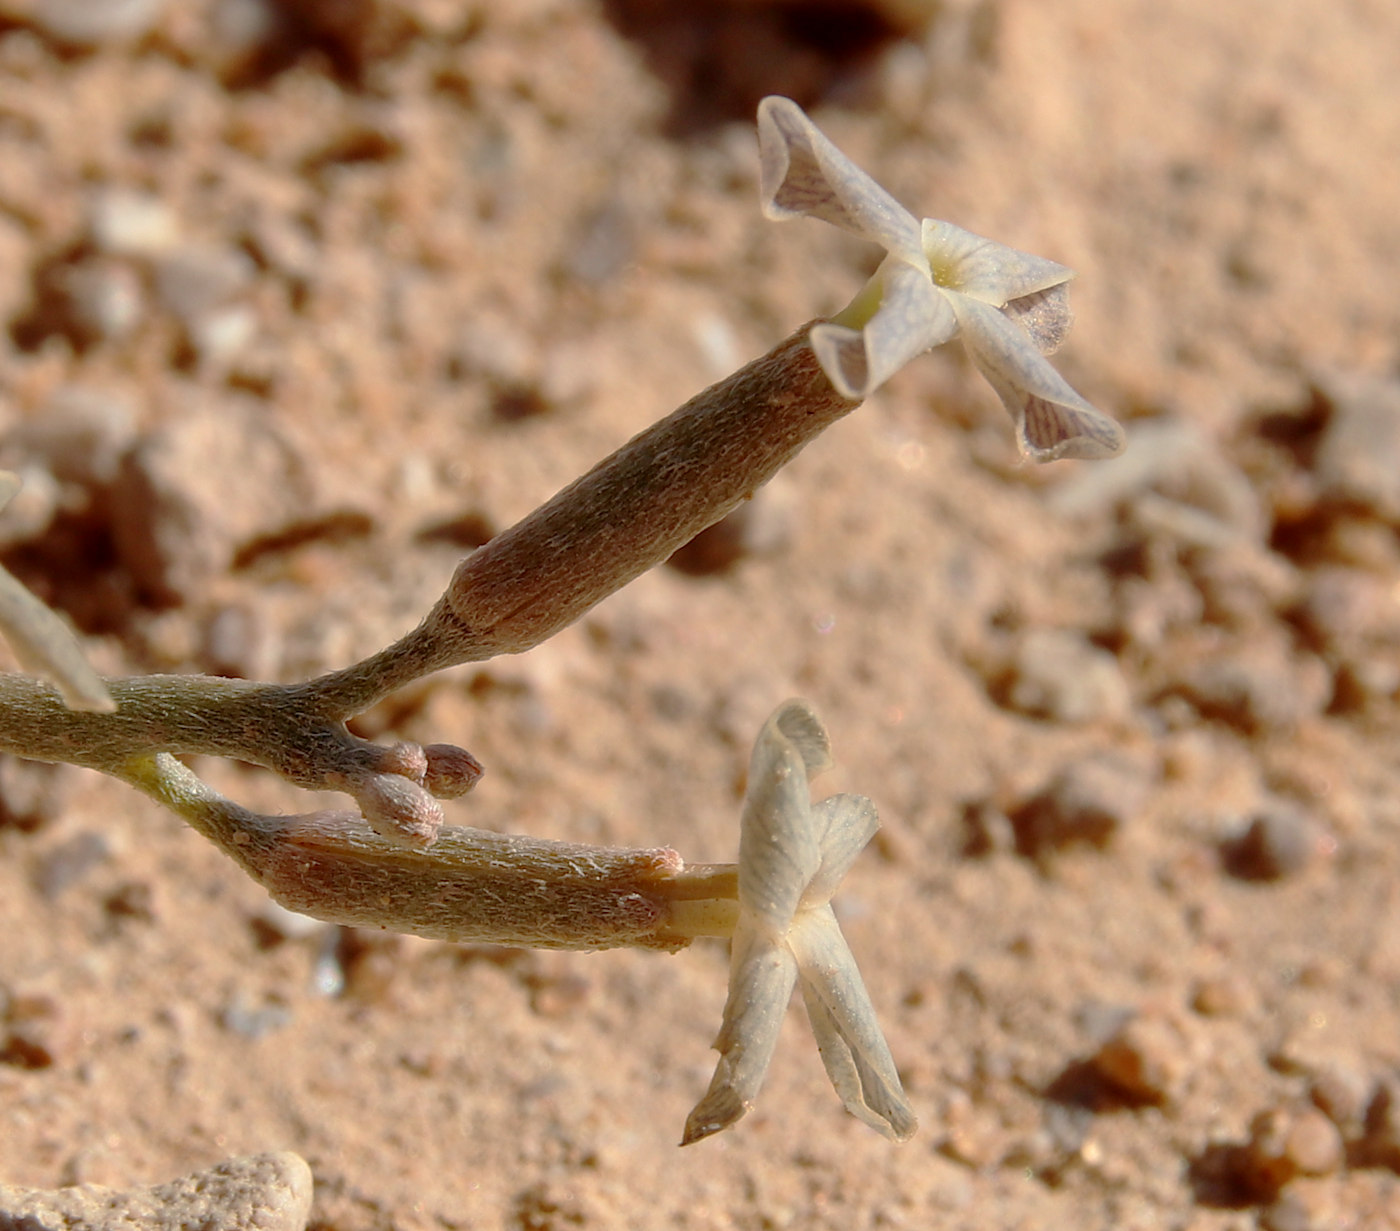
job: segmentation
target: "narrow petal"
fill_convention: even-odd
[[[721,1054],[707,1092],[688,1116],[681,1145],[691,1144],[731,1126],[753,1106],[771,1061],[797,976],[797,963],[788,947],[768,941],[758,930],[742,922],[735,935],[729,989],[721,1030],[714,1046]]]
[[[1053,261],[1020,251],[946,222],[924,219],[922,225],[922,246],[937,284],[1000,308],[1009,301],[1065,283],[1074,277],[1073,271]]]
[[[67,624],[8,571],[0,567],[0,629],[23,668],[53,682],[69,709],[109,713],[117,708],[102,680],[87,662],[77,638]]]
[[[811,823],[821,850],[821,865],[802,895],[801,908],[823,905],[829,901],[839,884],[879,827],[878,813],[872,801],[862,796],[843,794],[830,797],[811,806]]]
[[[845,312],[833,322],[813,326],[810,336],[812,347],[826,375],[840,394],[853,399],[864,399],[907,362],[927,350],[950,340],[957,332],[957,320],[944,295],[935,289],[926,272],[921,272],[891,257],[886,259],[872,280],[879,288],[878,308],[859,331],[842,322]]]
[[[964,295],[949,294],[970,355],[1001,398],[1016,423],[1018,441],[1023,453],[1039,463],[1065,458],[1100,459],[1116,456],[1124,447],[1126,439],[1122,427],[1078,395],[1036,349],[1029,335],[1000,311],[979,300]]]
[[[821,864],[820,850],[810,822],[810,797],[805,764],[799,747],[782,732],[779,725],[785,711],[781,708],[764,726],[755,742],[741,822],[738,881],[741,911],[750,912],[774,939],[785,935],[803,891]]]
[[[848,1112],[886,1137],[898,1142],[908,1140],[917,1129],[917,1119],[899,1087],[892,1087],[859,1056],[853,1053],[842,1038],[835,1019],[810,984],[803,982],[802,987],[803,997],[823,1064],[834,1087]]]
[[[906,1140],[916,1129],[917,1121],[904,1095],[898,1074],[859,971],[829,906],[805,911],[788,939],[797,960],[803,995],[827,1072],[849,1112],[894,1140]]]
[[[1069,306],[1067,286],[1063,284],[1009,300],[1002,309],[1004,315],[1025,330],[1040,353],[1047,356],[1057,352],[1067,336],[1073,323],[1073,314]]]
[[[889,193],[839,151],[792,100],[772,95],[761,101],[758,111],[760,158],[761,204],[765,216],[778,221],[801,216],[816,217],[881,246],[916,268],[924,264],[919,223]]]

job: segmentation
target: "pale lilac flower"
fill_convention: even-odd
[[[762,205],[765,216],[777,220],[806,216],[821,219],[883,247],[888,255],[853,303],[830,322],[813,327],[810,342],[825,372],[838,391],[851,398],[865,398],[909,359],[960,334],[972,359],[1012,414],[1023,454],[1039,462],[1068,458],[1106,459],[1122,451],[1125,439],[1120,425],[1079,396],[1044,358],[1059,347],[1071,326],[1066,287],[1074,272],[1054,262],[1013,249],[944,222],[925,219],[922,224],[832,144],[792,100],[772,95],[761,102],[758,113]]]
[[[715,1046],[721,1056],[708,1092],[688,1117],[682,1144],[689,1144],[732,1125],[752,1107],[770,1062],[794,986],[799,984],[825,1067],[848,1112],[893,1140],[906,1140],[917,1127],[870,1000],[829,902],[833,892],[879,825],[875,808],[866,798],[841,794],[811,805],[807,778],[832,765],[826,729],[806,702],[794,699],[781,706],[765,725],[755,743],[742,819],[738,879],[739,916],[733,937],[728,998]]]

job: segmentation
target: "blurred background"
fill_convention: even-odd
[[[695,862],[733,859],[748,750],[761,722],[788,695],[810,697],[831,729],[839,767],[816,786],[871,795],[885,824],[837,902],[923,1127],[897,1149],[843,1115],[796,1009],[758,1106],[733,1132],[680,1153],[674,1143],[711,1070],[728,960],[719,943],[678,954],[540,954],[337,931],[278,913],[226,858],[127,788],[74,769],[0,764],[0,1183],[152,1183],[241,1152],[293,1148],[313,1165],[320,1231],[439,1228],[1327,1228],[1400,1226],[1400,244],[1400,9],[1385,0],[1141,0],[648,3],[644,0],[0,0],[0,462],[26,481],[0,522],[0,560],[73,622],[104,672],[189,671],[290,681],[344,665],[404,633],[428,610],[458,561],[647,424],[857,291],[880,255],[828,226],[761,220],[752,114],[763,94],[786,93],[910,208],[1075,267],[1076,328],[1056,362],[1077,390],[1128,425],[1131,449],[1114,463],[1021,467],[1005,413],[955,343],[919,360],[808,450],[741,512],[536,651],[426,679],[362,717],[362,735],[467,745],[489,773],[448,822],[581,841],[674,847]],[[197,770],[236,799],[270,812],[325,804],[244,767],[202,761]]]

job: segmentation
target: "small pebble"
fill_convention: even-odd
[[[154,286],[161,305],[184,321],[196,317],[244,292],[251,286],[256,270],[250,257],[235,248],[210,245],[184,244],[161,253],[154,262]]]
[[[1285,1192],[1259,1215],[1259,1225],[1262,1231],[1312,1231],[1316,1228],[1311,1212],[1301,1198],[1295,1194]]]
[[[1231,645],[1229,651],[1190,666],[1177,687],[1202,715],[1254,735],[1292,730],[1308,719],[1320,714],[1331,699],[1332,679],[1324,664],[1312,654],[1295,654],[1277,640],[1266,636]]]
[[[1075,633],[1063,630],[1035,630],[1024,635],[1014,654],[1006,696],[1009,707],[1030,716],[1068,723],[1088,723],[1123,718],[1131,709],[1131,697],[1117,658]]]
[[[60,326],[81,348],[121,340],[132,333],[145,315],[144,293],[137,272],[127,263],[98,256],[85,259],[54,271],[54,288],[62,302],[57,308],[62,318]]]
[[[0,548],[32,542],[46,533],[65,503],[65,495],[62,485],[48,469],[39,463],[21,465],[16,472],[21,487],[4,506],[3,515],[0,519]]]
[[[57,41],[71,46],[88,47],[140,37],[153,28],[165,5],[165,0],[38,0],[31,18],[43,33]]]
[[[252,1005],[241,993],[225,1007],[220,1016],[221,1024],[231,1033],[253,1040],[261,1039],[286,1027],[292,1021],[292,1010],[283,1004]]]
[[[1298,621],[1321,650],[1341,651],[1363,640],[1387,638],[1400,641],[1400,595],[1391,579],[1360,569],[1337,566],[1324,566],[1309,572],[1307,592],[1297,611]]]
[[[1309,1092],[1313,1102],[1346,1136],[1360,1136],[1372,1094],[1371,1082],[1363,1072],[1347,1064],[1334,1062],[1322,1065],[1314,1075]]]
[[[1300,1175],[1326,1175],[1338,1169],[1344,1161],[1343,1141],[1335,1125],[1319,1109],[1305,1105],[1270,1109],[1257,1114],[1251,1124],[1249,1141],[1235,1157],[1238,1173],[1235,1180],[1255,1201],[1264,1202],[1275,1201],[1286,1184]]]
[[[124,453],[131,447],[136,435],[136,413],[131,403],[119,395],[90,386],[71,384],[58,387],[48,399],[39,414],[17,426],[9,438],[11,446],[41,461],[57,479],[91,489],[106,489],[115,481]]]
[[[238,83],[255,75],[266,63],[272,49],[288,32],[287,17],[276,0],[215,0],[210,17],[210,45],[208,53],[224,80]]]
[[[191,320],[185,327],[186,341],[198,363],[213,368],[226,368],[244,352],[257,334],[258,318],[256,310],[249,304],[230,304],[213,310]]]
[[[1247,1015],[1254,1005],[1254,997],[1248,982],[1242,977],[1231,975],[1204,978],[1198,982],[1192,1000],[1192,1008],[1202,1016],[1218,1018],[1239,1018]]]
[[[566,279],[596,288],[605,285],[635,259],[636,226],[624,199],[611,198],[576,221],[572,234],[564,245],[561,272]]]
[[[1077,761],[1063,768],[1045,788],[1011,814],[1018,850],[1029,857],[1079,843],[1105,849],[1124,826],[1141,814],[1148,800],[1149,781],[1138,765],[1114,754],[1102,754]]]
[[[1243,833],[1222,845],[1222,856],[1225,869],[1238,879],[1256,881],[1276,881],[1300,874],[1317,858],[1320,848],[1321,830],[1301,808],[1287,800],[1275,798],[1253,816]]]
[[[713,575],[731,570],[741,559],[774,555],[780,552],[792,541],[792,515],[790,503],[783,499],[784,488],[774,493],[765,489],[740,505],[715,524],[702,531],[672,554],[667,563],[676,570],[692,576]]]
[[[34,878],[36,888],[45,899],[53,900],[78,884],[111,856],[111,845],[103,833],[93,830],[84,830],[72,836],[44,854],[38,863]]]
[[[1146,1105],[1159,1105],[1171,1102],[1179,1095],[1190,1070],[1186,1041],[1178,1028],[1161,1014],[1145,1013],[1132,1017],[1104,1043],[1091,1059],[1091,1067],[1105,1081],[1131,1102]]]
[[[1110,467],[1084,467],[1054,489],[1048,499],[1053,510],[1069,516],[1090,516],[1111,510],[1115,506],[1131,500],[1135,517],[1155,527],[1180,533],[1183,540],[1201,545],[1201,535],[1214,547],[1229,541],[1258,542],[1262,538],[1265,521],[1259,498],[1245,475],[1225,456],[1219,445],[1184,421],[1163,417],[1133,425],[1124,454]]]
[[[251,920],[253,927],[266,947],[290,940],[305,940],[319,935],[331,927],[324,922],[307,915],[289,910],[268,898],[253,915]]]
[[[281,635],[277,627],[255,603],[224,604],[212,612],[204,629],[201,656],[206,672],[218,676],[256,680],[274,679],[280,673],[283,649]]]
[[[87,1185],[41,1190],[0,1184],[0,1226],[47,1231],[51,1228],[73,1231],[187,1231],[193,1228],[217,1228],[221,1231],[304,1231],[312,1202],[312,1175],[309,1167],[297,1154],[282,1152],[231,1158],[205,1170],[161,1185],[123,1190]]]
[[[336,957],[341,968],[343,993],[357,1001],[368,1004],[384,1003],[393,996],[394,985],[401,981],[406,969],[412,938],[399,934],[346,927],[337,928]]]
[[[387,55],[406,37],[412,26],[406,7],[395,0],[281,0],[282,6],[314,35],[342,57],[353,71],[362,72],[377,59]]]
[[[149,923],[154,922],[157,918],[155,889],[149,881],[127,881],[103,898],[103,908],[112,919]]]
[[[124,458],[112,500],[112,529],[120,558],[145,593],[158,604],[178,605],[198,594],[211,579],[231,567],[240,547],[328,515],[308,459],[277,430],[261,407],[232,396],[207,405],[196,404],[140,440]]]
[[[978,800],[965,805],[962,816],[964,835],[962,852],[966,857],[976,858],[1017,850],[1017,837],[1014,824],[1004,811],[990,800]]]
[[[5,755],[0,757],[0,828],[12,826],[23,832],[33,832],[63,812],[74,786],[78,771],[65,764],[53,764],[24,760]]]
[[[1361,1143],[1360,1153],[1369,1165],[1386,1167],[1400,1173],[1400,1081],[1389,1077],[1378,1084],[1365,1116],[1364,1133]]]
[[[1009,1134],[990,1111],[977,1107],[964,1091],[955,1091],[948,1101],[941,1119],[945,1134],[939,1146],[941,1152],[955,1161],[978,1170],[990,1169],[1000,1163],[1010,1148]]]
[[[558,1019],[573,1016],[585,1007],[592,991],[592,983],[588,977],[576,971],[561,970],[554,972],[540,972],[527,975],[525,979],[531,1009],[539,1016]]]
[[[1400,382],[1346,374],[1325,376],[1317,381],[1317,391],[1330,413],[1315,455],[1314,471],[1322,497],[1335,504],[1358,507],[1393,525],[1400,524]]]
[[[109,188],[98,192],[90,203],[88,226],[92,243],[98,252],[111,256],[145,259],[155,258],[173,249],[180,238],[179,223],[173,211],[158,197],[122,188]]]
[[[488,395],[493,415],[502,422],[514,422],[550,413],[557,408],[545,388],[542,378],[544,359],[540,347],[520,328],[504,320],[484,316],[463,331],[451,353],[448,366],[450,378],[480,383]]]
[[[61,1001],[51,994],[12,994],[6,1007],[0,1041],[0,1062],[24,1069],[47,1069],[61,1062],[71,1053],[74,1041],[72,1025]]]

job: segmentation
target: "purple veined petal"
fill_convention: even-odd
[[[797,961],[785,945],[774,943],[742,921],[735,935],[729,987],[722,1026],[714,1045],[721,1055],[706,1093],[687,1118],[681,1145],[688,1145],[731,1126],[749,1110],[756,1099],[775,1050],[781,1027],[797,978]]]
[[[1016,423],[1018,441],[1024,454],[1039,463],[1065,458],[1104,459],[1118,455],[1127,441],[1121,425],[1101,412],[1076,393],[1036,349],[1028,334],[999,310],[968,296],[949,294],[970,356],[1000,397]]]
[[[1010,301],[1063,284],[1075,276],[1072,270],[1051,260],[1020,251],[946,222],[924,218],[922,225],[922,246],[937,285],[1000,308]]]
[[[738,875],[738,890],[741,912],[750,914],[771,938],[780,939],[789,927],[802,894],[821,863],[820,850],[810,821],[810,795],[805,763],[800,749],[779,729],[784,708],[767,720],[754,745],[741,823]]]
[[[793,698],[783,703],[770,718],[778,729],[797,749],[802,758],[809,779],[831,768],[834,764],[828,732],[810,703],[801,698]]]
[[[918,221],[896,199],[845,156],[813,123],[795,102],[779,95],[763,98],[758,109],[761,203],[765,216],[776,221],[803,216],[818,218],[882,246],[902,260],[918,267],[924,262]]]
[[[851,1051],[840,1034],[835,1019],[810,984],[803,982],[801,986],[804,1002],[823,1063],[834,1088],[849,1113],[891,1140],[902,1142],[911,1138],[917,1129],[917,1120],[899,1087],[891,1087],[862,1058]]]
[[[1009,300],[1002,309],[1004,315],[1025,330],[1040,353],[1047,356],[1055,353],[1064,342],[1073,324],[1073,314],[1068,301],[1068,288],[1064,283],[1047,289]]]
[[[847,398],[864,399],[903,365],[925,351],[950,340],[958,331],[957,319],[943,294],[935,289],[928,275],[892,257],[887,257],[871,281],[879,287],[878,307],[859,331],[842,323],[843,312],[833,322],[814,325],[810,334],[811,345],[823,369],[837,391]],[[854,303],[861,304],[868,298],[864,291]]]
[[[856,859],[879,828],[878,813],[872,801],[862,796],[844,794],[829,797],[813,805],[811,809],[811,823],[821,850],[821,865],[801,897],[800,909],[823,905],[828,902]]]
[[[903,1092],[897,1071],[859,971],[829,905],[804,912],[788,939],[796,959],[804,998],[826,1069],[849,1112],[897,1141],[912,1135],[918,1124]]]

